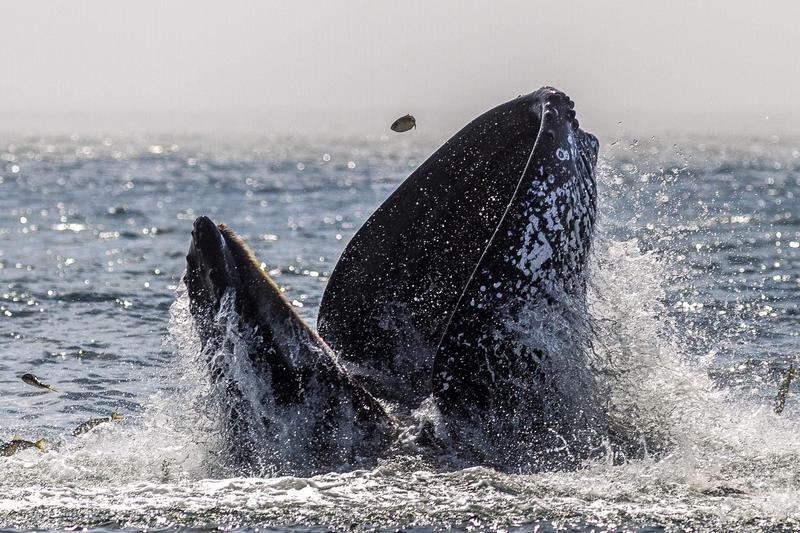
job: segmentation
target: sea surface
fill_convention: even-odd
[[[31,530],[74,528],[109,529],[238,528],[335,530],[369,528],[426,531],[445,528],[543,531],[790,530],[800,526],[800,387],[793,381],[781,415],[773,409],[781,378],[800,356],[800,137],[675,136],[602,136],[599,182],[599,223],[590,273],[590,309],[599,326],[594,344],[608,363],[608,400],[620,415],[659,438],[662,451],[616,464],[599,459],[576,471],[522,475],[480,467],[458,470],[439,468],[414,456],[388,457],[372,470],[341,471],[312,477],[214,478],[215,455],[206,447],[209,416],[198,397],[204,372],[191,356],[193,332],[181,283],[193,219],[202,213],[239,231],[303,317],[313,324],[327,279],[347,241],[370,214],[444,139],[414,131],[403,135],[238,136],[96,135],[0,136],[0,440],[45,438],[45,453],[29,450],[0,459],[0,528]],[[107,416],[114,410],[125,418],[76,437],[71,431],[87,418]],[[24,384],[19,376],[32,372],[58,390],[50,393]]]

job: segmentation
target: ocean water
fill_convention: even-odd
[[[652,436],[660,450],[621,463],[598,459],[576,471],[518,475],[485,468],[445,469],[413,455],[387,457],[375,469],[335,472],[308,478],[219,478],[214,475],[217,458],[209,444],[214,425],[201,368],[191,356],[197,348],[180,283],[193,219],[202,213],[231,226],[245,238],[303,317],[313,324],[326,280],[348,239],[385,197],[444,140],[415,133],[399,136],[279,136],[218,138],[210,136],[2,136],[0,146],[0,440],[45,438],[46,453],[29,450],[0,460],[0,527],[31,530],[83,527],[97,529],[240,528],[336,530],[367,527],[424,531],[450,527],[466,530],[787,530],[800,527],[800,389],[792,383],[782,415],[772,412],[780,378],[800,354],[800,138],[717,136],[603,137],[599,169],[599,224],[590,272],[590,304],[608,407],[619,421]],[[89,418],[108,415],[116,410],[125,418],[75,438],[73,428]],[[57,389],[57,394],[33,389],[18,377],[30,371]]]

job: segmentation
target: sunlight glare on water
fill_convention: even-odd
[[[19,528],[216,526],[295,525],[341,529],[355,523],[423,530],[429,527],[550,529],[569,526],[579,530],[627,528],[761,529],[798,527],[800,519],[800,411],[794,383],[781,416],[771,409],[782,373],[797,358],[800,287],[800,140],[767,138],[685,138],[612,141],[603,146],[599,176],[599,225],[591,267],[589,303],[595,330],[593,347],[602,398],[614,424],[640,436],[645,455],[625,460],[600,459],[577,471],[515,476],[480,467],[449,471],[413,455],[387,457],[377,468],[303,478],[220,478],[217,474],[215,406],[196,354],[198,349],[180,282],[193,219],[202,213],[231,226],[246,239],[303,318],[313,323],[326,281],[340,252],[360,224],[439,143],[435,139],[267,137],[229,139],[76,137],[4,139],[0,140],[0,379],[5,399],[0,405],[0,437],[46,438],[47,453],[27,451],[0,460],[0,525]],[[126,418],[74,438],[71,429],[91,417],[108,416],[115,409]],[[18,377],[31,371],[61,392],[47,393],[28,387]]]

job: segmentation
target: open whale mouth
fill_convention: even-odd
[[[336,462],[335,457],[366,457],[391,440],[393,422],[376,398],[390,404],[397,416],[409,416],[429,399],[443,422],[435,425],[436,438],[471,460],[531,469],[575,465],[595,449],[603,414],[594,405],[596,386],[585,371],[583,346],[577,343],[568,355],[543,345],[529,332],[531,309],[546,317],[562,313],[561,300],[581,302],[596,213],[597,138],[579,128],[572,101],[563,92],[547,87],[497,106],[471,122],[416,169],[359,229],[335,265],[320,303],[317,333],[305,324],[262,269],[246,244],[229,229],[203,216],[195,220],[185,280],[201,340],[224,334],[221,328],[202,327],[219,312],[224,294],[235,291],[235,312],[257,336],[245,350],[254,370],[273,391],[269,401],[301,413],[307,422],[301,436],[294,422],[289,423],[293,440],[322,462]],[[334,427],[347,438],[337,438]],[[281,424],[276,414],[270,422]]]

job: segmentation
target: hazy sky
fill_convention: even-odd
[[[550,83],[574,97],[583,122],[608,124],[620,120],[659,120],[659,126],[707,123],[718,125],[754,124],[768,129],[772,123],[791,130],[800,114],[800,4],[797,0],[748,2],[736,0],[714,1],[480,1],[273,1],[141,0],[126,2],[107,0],[56,1],[2,0],[4,18],[0,35],[0,119],[6,126],[53,115],[102,117],[125,113],[144,121],[178,124],[191,115],[243,117],[295,116],[306,121],[320,115],[371,121],[412,111],[422,123],[426,117],[447,116],[465,120],[498,103]]]

